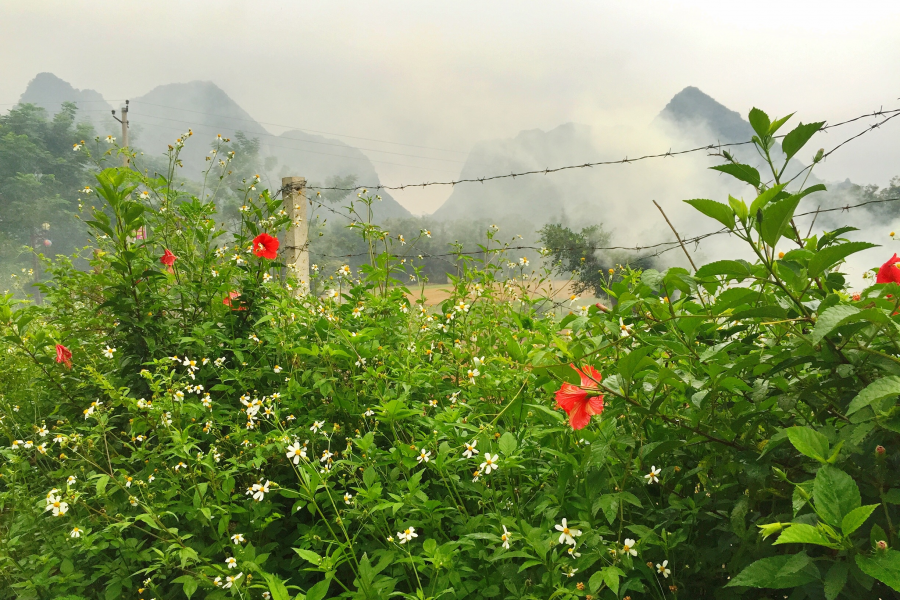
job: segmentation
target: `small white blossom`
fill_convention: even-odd
[[[559,543],[565,543],[573,546],[577,543],[574,538],[580,536],[582,531],[574,528],[570,528],[567,524],[567,519],[563,517],[561,524],[556,525],[555,529],[560,532]]]

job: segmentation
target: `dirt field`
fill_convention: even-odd
[[[562,301],[570,297],[573,293],[571,283],[567,281],[559,280],[544,283],[540,289],[540,293],[550,295],[555,301]],[[451,288],[449,284],[430,284],[425,287],[425,291],[426,305],[431,306],[439,304],[449,298]],[[597,302],[596,298],[587,296],[583,296],[571,306],[573,309],[587,304],[591,304]],[[414,291],[410,296],[410,300],[414,301],[418,299],[418,289],[409,288]]]

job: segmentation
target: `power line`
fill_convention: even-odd
[[[469,154],[465,151],[451,150],[426,146],[409,144],[371,138],[350,135],[311,129],[303,127],[259,121],[237,117],[221,115],[199,111],[156,104],[140,100],[136,103],[174,110],[178,110],[233,120],[244,121],[296,130],[348,138],[404,146],[461,154]]]
[[[280,140],[293,141],[302,143],[331,146],[389,154],[399,156],[416,158],[461,164],[465,164],[466,161],[408,154],[375,149],[352,146],[341,143],[320,142],[316,141],[285,137],[267,133],[253,132],[251,136],[258,136],[273,137]],[[161,120],[192,125],[193,122],[152,115],[142,114],[138,114],[139,117],[159,119]],[[198,127],[215,128],[211,125],[207,125],[201,124],[193,126]]]
[[[310,189],[348,191],[355,191],[360,189],[385,190],[403,190],[407,188],[422,188],[430,186],[454,186],[461,183],[482,183],[489,181],[533,175],[557,173],[562,171],[608,165],[627,164],[655,158],[665,158],[699,152],[746,145],[756,143],[752,140],[722,144],[712,144],[674,152],[670,150],[663,153],[650,154],[630,159],[626,157],[620,160],[590,162],[553,168],[537,169],[507,174],[502,174],[473,178],[462,178],[457,180],[437,182],[427,182],[392,186],[380,185],[361,185],[349,188],[335,187],[309,186]],[[886,111],[882,109],[844,121],[822,127],[820,131],[831,129],[868,117],[890,115],[881,121],[849,139],[844,141],[842,145],[878,127],[885,122],[900,114],[900,109],[893,109]],[[773,137],[780,139],[786,136],[781,135]],[[828,153],[829,154],[837,149],[840,145]]]
[[[353,160],[366,161],[375,164],[381,164],[405,167],[414,169],[433,170],[438,170],[434,167],[410,165],[379,160],[374,159],[364,156],[355,157],[351,156],[334,154],[310,150],[287,146],[273,145],[267,145],[271,148],[278,148],[292,150],[297,152],[308,153],[325,156],[329,156]],[[153,129],[162,129],[183,132],[184,128],[179,128],[153,123],[146,123],[142,125]],[[196,125],[195,128],[203,128],[215,130],[211,126],[201,125]],[[354,147],[347,147],[351,149]]]

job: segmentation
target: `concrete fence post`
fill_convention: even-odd
[[[286,241],[285,246],[287,267],[300,284],[296,291],[297,295],[309,294],[310,288],[308,235],[308,203],[306,195],[306,179],[302,177],[282,177],[284,205],[291,219],[291,223],[286,233]]]

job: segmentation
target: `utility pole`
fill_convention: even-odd
[[[308,204],[305,187],[307,179],[300,177],[282,177],[282,183],[284,203],[291,219],[291,223],[285,235],[286,262],[288,269],[292,272],[300,284],[297,290],[297,295],[304,295],[310,292],[308,236],[308,224],[307,220]]]
[[[125,105],[120,110],[122,116],[121,120],[115,116],[115,109],[112,110],[112,114],[114,119],[121,123],[122,127],[122,142],[121,147],[126,148],[126,153],[123,154],[123,166],[127,168],[130,163],[130,159],[127,150],[129,146],[128,134],[129,122],[128,118],[129,106],[129,100],[125,99]]]

